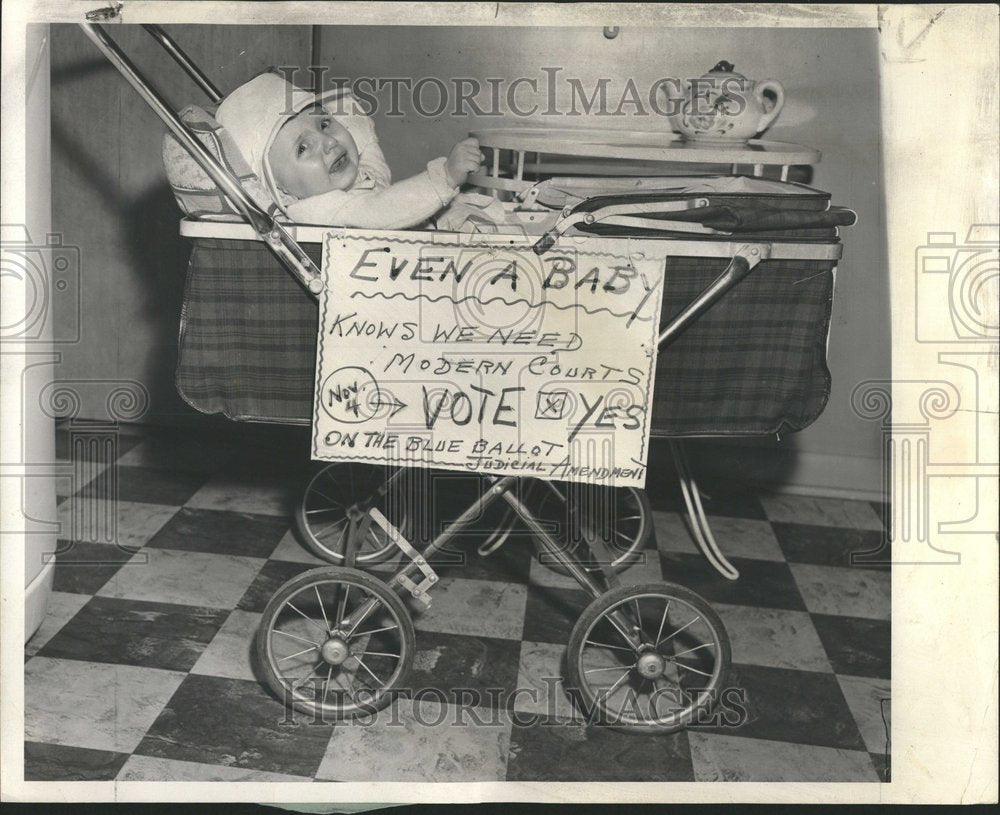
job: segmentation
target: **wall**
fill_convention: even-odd
[[[606,39],[601,29],[516,28],[425,28],[357,27],[321,27],[319,34],[319,64],[330,66],[329,77],[437,77],[450,84],[456,77],[497,78],[535,77],[541,90],[547,86],[543,68],[562,68],[556,83],[577,77],[589,92],[600,77],[608,77],[609,108],[614,110],[630,76],[642,94],[660,77],[698,77],[724,58],[751,79],[778,78],[786,90],[786,106],[766,137],[814,146],[823,153],[811,182],[859,213],[859,224],[843,232],[844,254],[838,273],[828,360],[835,385],[826,411],[809,429],[785,438],[706,447],[703,469],[738,470],[745,475],[827,492],[874,494],[881,488],[880,433],[876,423],[858,419],[850,408],[850,393],[860,381],[887,377],[890,369],[889,298],[885,255],[880,165],[877,33],[870,29],[645,29],[624,27],[616,39]],[[445,153],[472,128],[515,124],[492,117],[442,115],[431,119],[416,115],[406,93],[401,94],[402,117],[388,116],[389,89],[377,95],[381,106],[375,117],[383,149],[396,179],[419,171],[428,159]],[[597,124],[646,129],[663,125],[660,117],[604,117]],[[546,125],[580,125],[587,117],[548,117]],[[569,110],[569,88],[560,84],[557,105]],[[435,107],[437,95],[429,85],[424,96],[424,110]],[[530,108],[529,87],[517,96],[518,105]],[[488,109],[489,92],[482,92],[480,108]],[[534,99],[544,110],[547,101],[541,92]]]
[[[173,383],[182,288],[189,247],[177,234],[179,211],[167,186],[160,156],[164,125],[76,25],[52,25],[52,154],[53,226],[66,243],[81,249],[82,315],[80,344],[66,348],[56,374],[63,380],[133,380],[144,384],[151,396],[145,420],[172,422],[192,417],[193,411],[178,399]],[[224,93],[270,65],[310,61],[311,29],[307,26],[167,26],[168,31]],[[175,109],[208,102],[200,90],[139,26],[108,26],[109,33]],[[79,385],[82,418],[106,418],[105,402],[110,384]],[[55,315],[63,322],[76,319],[66,308]]]
[[[50,149],[48,136],[50,109],[50,80],[47,62],[49,55],[49,25],[33,24],[26,29],[25,54],[39,55],[38,70],[28,74],[25,114],[25,152],[25,226],[36,245],[43,245],[47,234],[51,233]],[[26,530],[23,549],[25,578],[25,614],[24,637],[26,642],[42,622],[51,591],[54,569],[52,554],[57,548],[55,478],[20,478]],[[22,411],[21,444],[24,462],[44,472],[56,458],[54,424],[51,414],[34,408],[45,403],[43,394],[55,375],[48,358],[52,348],[52,325],[47,319],[38,338],[43,342],[23,349],[33,355],[24,358],[26,369],[21,383],[23,404],[30,407]],[[53,267],[52,253],[45,251],[45,262],[38,267],[45,276],[43,285],[51,291],[54,282],[50,271]],[[19,290],[5,288],[5,297]]]

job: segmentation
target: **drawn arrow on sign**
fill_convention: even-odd
[[[377,407],[379,409],[383,407],[391,408],[391,411],[386,418],[391,419],[408,405],[402,402],[396,396],[391,396],[391,401],[380,401]]]

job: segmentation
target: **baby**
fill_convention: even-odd
[[[448,156],[429,161],[425,172],[393,184],[371,122],[349,92],[340,89],[317,95],[293,86],[276,73],[264,73],[239,87],[223,100],[216,114],[217,121],[229,132],[253,171],[258,175],[276,205],[294,222],[367,228],[404,229],[421,224],[451,202],[470,173],[477,169],[483,159],[477,140],[470,138],[456,144]]]

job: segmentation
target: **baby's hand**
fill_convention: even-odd
[[[484,158],[479,149],[478,139],[468,138],[455,145],[446,161],[445,167],[449,182],[456,187],[460,186],[466,182],[468,174],[478,169]]]

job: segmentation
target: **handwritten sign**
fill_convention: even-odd
[[[534,253],[531,238],[424,232],[378,232],[356,230],[327,233],[323,265],[326,287],[321,297],[312,454],[315,459],[405,465],[605,484],[643,486],[645,480],[656,343],[663,272],[662,258],[629,257],[623,241],[589,238],[554,247],[540,256]]]

